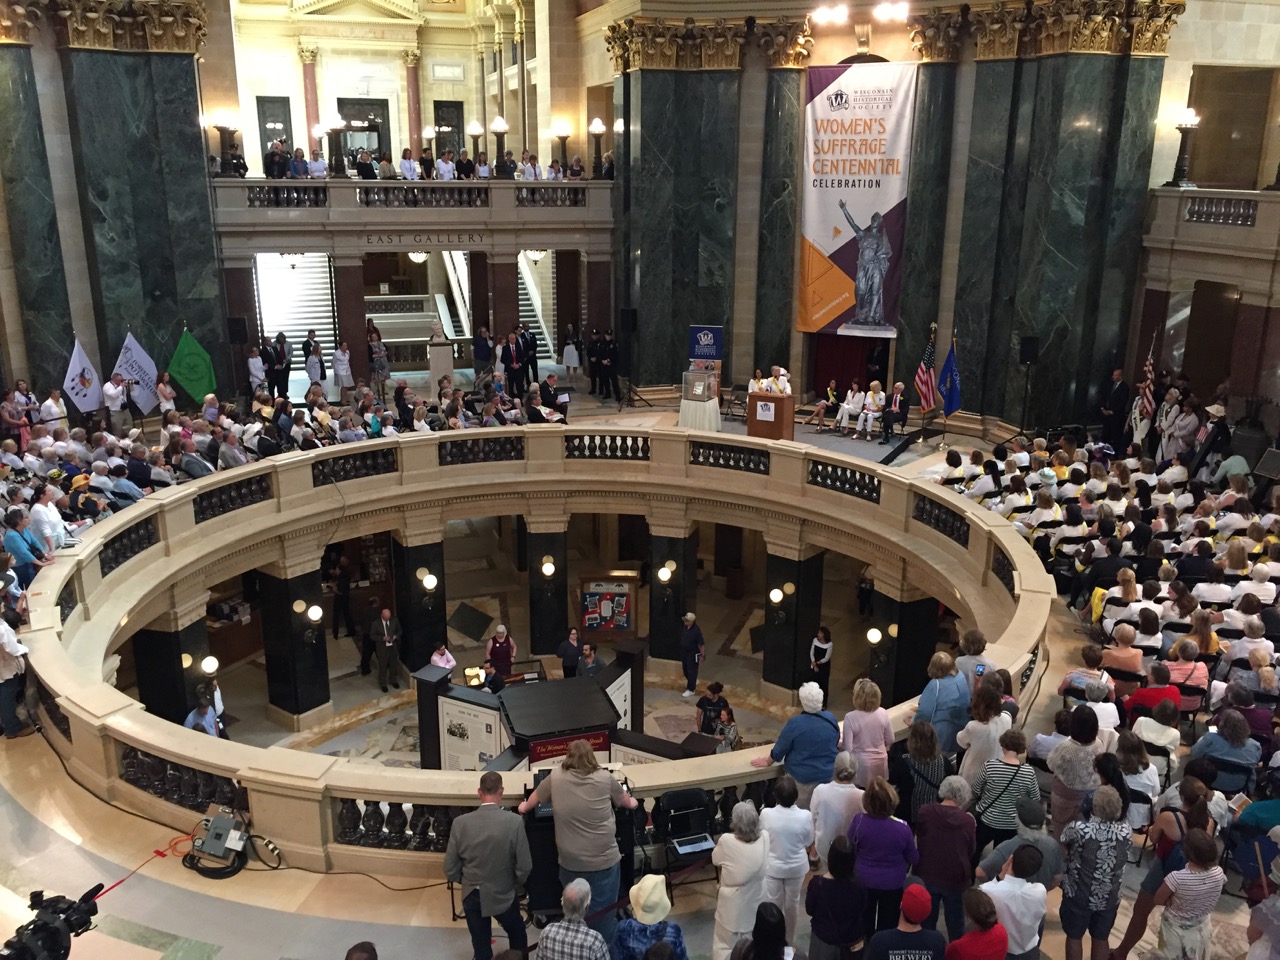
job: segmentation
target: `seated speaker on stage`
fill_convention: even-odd
[[[891,395],[884,403],[884,409],[881,417],[883,434],[881,444],[889,444],[893,427],[896,423],[905,423],[908,416],[909,402],[904,393],[904,385],[901,381],[893,384],[893,391]]]
[[[865,439],[869,441],[873,430],[884,409],[885,403],[885,396],[880,381],[873,381],[864,397],[863,406],[855,428],[855,437],[865,434]]]
[[[836,416],[836,422],[842,431],[842,435],[848,436],[851,418],[855,423],[857,418],[861,414],[865,398],[865,394],[860,388],[859,382],[855,380],[847,392]]]

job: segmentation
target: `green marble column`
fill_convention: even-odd
[[[104,368],[112,364],[127,333],[132,331],[162,369],[168,363],[185,324],[211,355],[221,390],[233,387],[223,307],[217,279],[217,249],[204,155],[195,61],[191,54],[129,53],[74,49],[63,51],[63,68],[78,188],[88,242],[89,272]]]
[[[797,235],[799,227],[800,157],[804,121],[802,97],[804,77],[801,69],[773,68],[768,74],[765,110],[764,152],[762,165],[756,295],[754,366],[766,370],[773,364],[787,364],[794,327],[796,254]]]
[[[27,45],[0,43],[0,182],[3,188],[29,370],[5,371],[10,383],[14,377],[26,376],[37,393],[62,384],[74,341],[64,265],[51,182],[52,165],[47,154],[30,51]]]
[[[895,379],[910,382],[928,341],[930,326],[938,316],[950,170],[957,67],[954,62],[927,62],[920,65],[917,86],[908,189],[902,288]],[[918,403],[918,397],[910,390],[912,403]]]

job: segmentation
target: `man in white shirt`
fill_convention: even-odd
[[[50,389],[49,398],[40,407],[40,418],[45,424],[51,434],[58,428],[67,429],[69,425],[65,403],[62,399],[59,388]]]
[[[26,665],[23,658],[30,651],[17,640],[16,627],[22,622],[14,611],[5,611],[0,620],[0,723],[7,739],[14,739],[31,735],[35,730],[33,726],[24,726],[17,716],[16,707]]]
[[[114,372],[108,381],[103,384],[102,390],[104,402],[109,414],[109,419],[112,433],[116,436],[124,436],[133,425],[131,416],[127,408],[128,396],[125,378],[118,372]]]
[[[1000,879],[981,884],[980,889],[992,899],[1000,922],[1008,935],[1007,960],[1039,960],[1041,932],[1047,908],[1047,892],[1044,885],[1028,880],[1039,871],[1043,861],[1043,855],[1036,846],[1027,843],[1016,850],[1000,870]]]
[[[315,179],[327,179],[329,174],[327,162],[322,157],[318,149],[311,150],[311,159],[308,165],[310,176]]]
[[[1236,605],[1245,594],[1255,594],[1264,606],[1273,604],[1276,599],[1276,585],[1270,582],[1271,572],[1267,563],[1257,563],[1250,572],[1249,578],[1236,584],[1230,595],[1231,602]]]

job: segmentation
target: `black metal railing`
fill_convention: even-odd
[[[766,450],[729,444],[694,441],[690,443],[689,465],[734,470],[763,475],[768,475],[770,471],[770,453]]]
[[[448,808],[417,804],[411,804],[412,814],[405,813],[406,804],[389,802],[384,813],[382,801],[365,800],[363,813],[355,798],[339,798],[336,816],[335,840],[341,844],[386,849],[444,852],[447,848],[453,818]]]
[[[1034,674],[1035,670],[1037,666],[1040,652],[1040,644],[1038,644],[1033,648],[1029,662],[1020,675],[1020,690],[1025,689]]]
[[[155,517],[146,517],[107,539],[99,555],[101,576],[105,577],[122,565],[148,548],[158,543],[158,525]]]
[[[1001,547],[996,545],[993,550],[991,569],[992,573],[1005,587],[1011,596],[1015,596],[1015,589],[1014,568],[1011,560]]]
[[[877,476],[859,471],[849,467],[813,460],[809,460],[808,484],[848,495],[878,504],[881,496],[881,481]]]
[[[120,759],[120,777],[127,783],[176,805],[203,812],[211,804],[241,808],[245,802],[231,779],[194,768],[147,753],[132,746],[121,744]]]
[[[357,451],[316,461],[312,466],[312,480],[314,488],[352,480],[397,473],[398,462],[395,448],[384,448],[376,450]]]
[[[917,494],[913,515],[914,519],[925,524],[963,547],[968,548],[970,532],[970,524],[962,515],[944,504],[923,495]]]
[[[503,436],[501,437],[483,437],[443,441],[438,444],[438,461],[440,466],[521,461],[525,459],[524,437],[520,436]]]
[[[38,702],[49,723],[69,743],[73,742],[70,723],[53,694],[40,679],[35,678]]]
[[[195,498],[193,504],[196,524],[199,524],[250,506],[270,500],[273,496],[272,480],[270,474],[260,474],[230,483],[224,484],[214,489],[199,493]]]
[[[572,460],[605,460],[648,461],[650,457],[650,443],[648,437],[619,434],[594,434],[583,436],[565,436],[565,458]]]
[[[60,623],[65,624],[74,612],[78,602],[74,580],[68,580],[58,595],[58,600]]]

